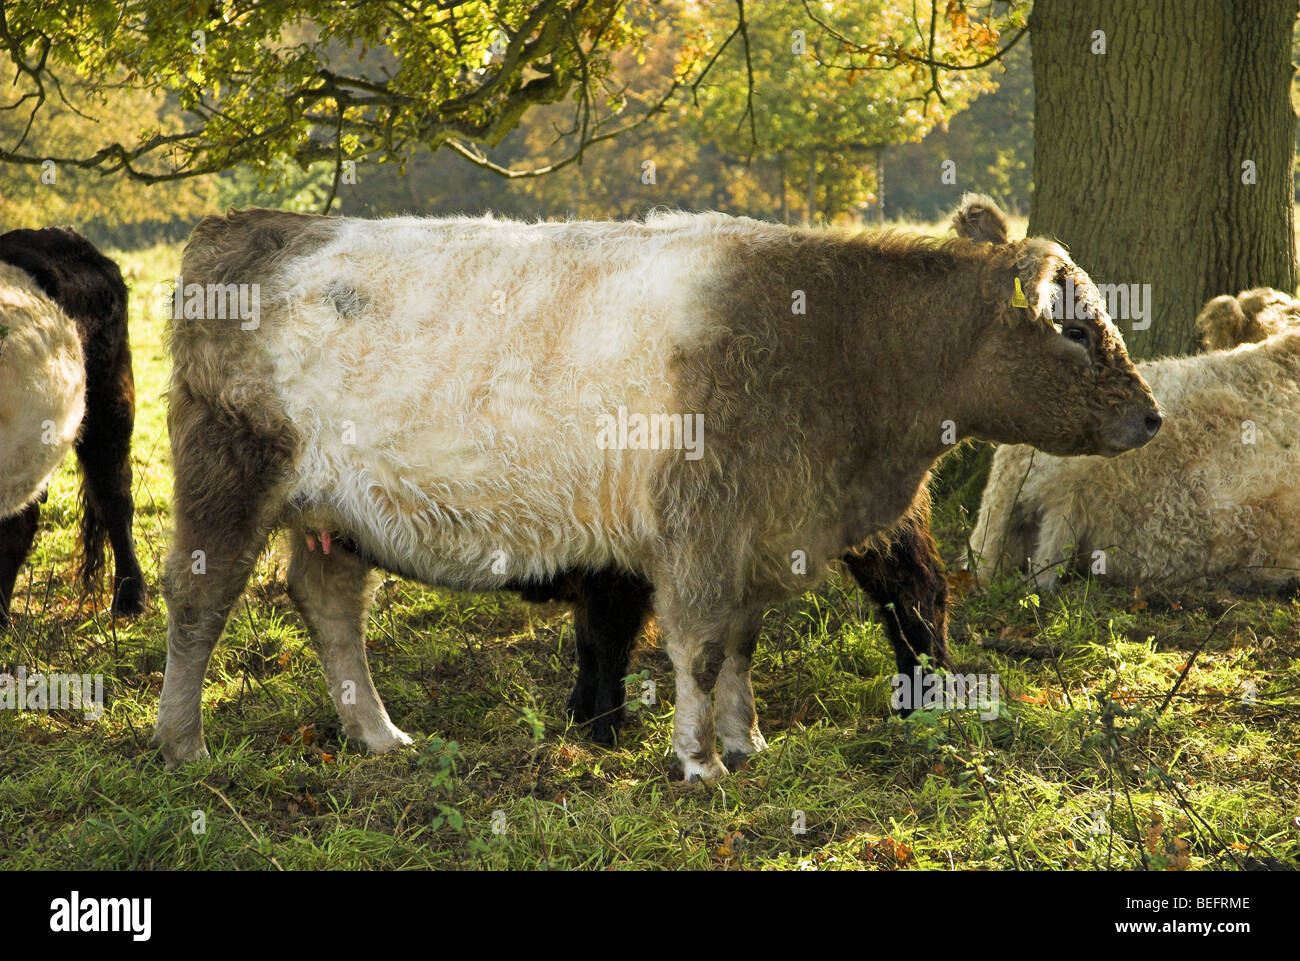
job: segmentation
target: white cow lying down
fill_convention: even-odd
[[[1095,457],[1057,458],[1020,445],[998,448],[969,546],[979,575],[987,577],[1014,569],[1030,572],[1039,589],[1054,589],[1063,570],[1104,574],[1103,581],[1148,586],[1212,585],[1248,589],[1280,589],[1300,577],[1300,300],[1266,288],[1211,299],[1196,320],[1206,345],[1243,345],[1200,355],[1143,362],[1137,365],[1161,406],[1166,426],[1148,446],[1113,459]]]
[[[56,304],[45,296],[27,272],[0,262],[0,519],[16,514],[40,494],[76,438],[84,414],[85,370],[82,347],[75,324]]]

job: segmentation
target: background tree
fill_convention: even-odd
[[[814,21],[802,0],[701,4],[665,0],[658,18],[641,23],[639,43],[611,54],[610,66],[632,114],[644,113],[658,99],[662,106],[653,120],[587,150],[580,162],[541,178],[521,178],[503,186],[469,176],[439,158],[414,157],[406,167],[408,176],[438,210],[449,196],[472,209],[488,208],[527,215],[633,216],[656,204],[693,209],[710,208],[786,220],[807,216],[809,185],[817,197],[812,207],[821,217],[852,217],[875,198],[875,149],[882,144],[917,138],[961,111],[974,97],[997,87],[988,69],[953,74],[935,94],[926,63],[932,4],[917,5],[916,17],[885,2],[863,3],[842,12],[818,3]],[[485,153],[499,168],[526,167],[532,158],[572,150],[566,104],[530,108],[515,131]],[[960,5],[940,6],[934,56],[973,59],[996,51],[999,33],[981,19],[962,18]],[[365,189],[343,190],[344,203],[374,203],[373,172]],[[869,48],[843,43],[838,36],[852,27],[878,39]],[[436,167],[443,182],[457,184],[450,195],[434,187],[426,172]],[[673,99],[661,100],[675,80],[681,93]]]
[[[125,0],[3,0],[0,4],[0,46],[16,68],[17,92],[3,108],[25,114],[28,129],[73,86],[84,96],[104,98],[120,89],[161,90],[175,94],[186,119],[182,130],[149,127],[122,138],[106,136],[94,152],[51,156],[24,151],[25,137],[0,147],[0,162],[38,166],[52,158],[58,165],[100,170],[148,183],[188,178],[245,164],[334,162],[337,186],[345,160],[403,160],[414,146],[449,147],[476,159],[476,146],[497,144],[530,106],[559,101],[577,89],[573,123],[581,133],[578,149],[607,135],[622,102],[608,75],[608,52],[636,42],[637,30],[620,0],[406,0],[400,3],[337,4],[331,0],[220,0],[206,4]],[[381,47],[393,54],[366,57]]]
[[[884,151],[882,199],[885,217],[935,221],[944,218],[967,189],[989,194],[1008,212],[1027,215],[1033,190],[1034,93],[1030,43],[1027,37],[991,66],[990,83],[996,83],[997,90],[980,96],[966,109],[954,115],[949,123],[933,130],[919,143],[893,145]],[[945,161],[952,161],[956,175],[952,184],[944,181],[941,175]]]
[[[963,0],[916,4],[908,13],[876,0],[850,10],[804,0],[701,4],[679,0],[627,4],[616,0],[410,0],[340,6],[320,0],[227,0],[201,5],[132,0],[0,0],[0,51],[14,66],[16,83],[0,107],[5,214],[47,220],[75,210],[108,225],[113,203],[88,203],[96,194],[35,191],[46,161],[54,161],[61,184],[98,184],[87,172],[113,178],[88,189],[107,199],[126,194],[109,182],[156,184],[221,176],[219,200],[301,206],[323,196],[323,207],[344,196],[350,211],[477,209],[604,216],[631,215],[654,204],[718,207],[776,217],[849,212],[872,197],[877,143],[918,137],[992,84],[975,71],[944,82],[939,67],[979,67],[998,46],[998,25],[1016,25],[1014,16],[970,15]],[[154,227],[186,223],[192,206],[159,192]],[[510,181],[506,187],[429,154],[441,147]],[[629,188],[626,164],[654,154],[656,180]],[[167,107],[151,117],[120,107],[130,97],[158,97]],[[89,120],[68,137],[54,136],[62,112]],[[523,184],[534,175],[571,171],[552,186]],[[792,76],[794,31],[808,46]],[[842,32],[851,25],[873,39],[859,44]],[[187,195],[208,207],[211,187]]]
[[[74,224],[86,231],[97,243],[111,240],[119,246],[140,246],[157,239],[181,239],[188,233],[197,219],[212,211],[221,198],[215,178],[195,178],[153,185],[121,178],[106,179],[99,171],[57,166],[0,167],[0,229],[37,224]],[[77,89],[64,89],[68,100],[45,105],[39,125],[25,134],[28,146],[45,156],[74,154],[106,139],[130,138],[142,129],[180,130],[181,118],[174,99],[158,93],[130,89],[113,92],[107,105],[79,97]],[[24,137],[27,116],[17,111],[0,111],[0,144],[13,144]]]
[[[1029,230],[1065,241],[1080,264],[1099,282],[1152,284],[1153,304],[1150,329],[1126,335],[1139,357],[1194,349],[1193,319],[1206,298],[1264,284],[1292,292],[1296,285],[1292,183],[1296,120],[1290,97],[1293,69],[1290,54],[1298,4],[1290,0],[1035,0],[1031,17],[1035,103],[1034,193]]]
[[[985,73],[967,72],[948,77],[942,97],[926,91],[927,72],[923,64],[888,61],[900,69],[874,69],[861,58],[831,59],[843,47],[834,39],[867,26],[872,35],[887,37],[927,37],[935,11],[928,5],[909,8],[877,0],[848,5],[822,5],[815,23],[802,3],[750,4],[744,43],[718,44],[735,25],[734,11],[721,4],[690,7],[682,24],[701,61],[706,50],[719,50],[714,70],[696,88],[691,102],[679,108],[679,119],[688,135],[703,138],[726,155],[747,161],[763,160],[775,168],[782,211],[794,206],[807,220],[834,219],[837,214],[875,203],[876,153],[888,144],[918,141],[981,93],[995,89]],[[971,27],[968,19],[959,30],[949,24],[939,33],[933,56],[956,57]]]

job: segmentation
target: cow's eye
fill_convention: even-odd
[[[1083,346],[1087,347],[1090,342],[1088,331],[1084,328],[1079,326],[1068,326],[1063,331],[1063,336]]]

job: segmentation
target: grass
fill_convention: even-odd
[[[104,674],[106,706],[98,722],[72,711],[0,712],[0,867],[156,869],[488,868],[633,869],[1229,869],[1294,867],[1300,858],[1300,606],[1293,598],[1247,598],[1208,593],[1145,597],[1087,581],[1040,599],[1012,579],[976,591],[954,575],[953,652],[960,672],[996,673],[1003,689],[998,718],[981,722],[975,712],[920,712],[904,723],[888,711],[893,655],[861,594],[839,579],[767,616],[755,674],[760,711],[771,749],[716,786],[676,781],[670,751],[672,671],[655,637],[642,645],[633,662],[663,696],[636,711],[617,749],[597,749],[568,725],[562,710],[573,675],[572,628],[563,609],[531,607],[506,596],[452,594],[389,578],[379,589],[368,636],[372,669],[394,721],[417,740],[410,751],[372,758],[342,740],[316,657],[284,591],[284,559],[268,550],[216,654],[203,699],[211,759],[168,774],[147,746],[165,662],[165,611],[157,598],[145,618],[113,624],[105,615],[106,597],[80,598],[73,584],[76,476],[70,459],[53,483],[38,545],[16,591],[14,628],[0,639],[0,668]],[[150,308],[152,286],[177,272],[176,247],[119,254],[133,288],[132,331],[140,402],[134,456],[139,548],[152,583],[166,542],[170,487],[163,398],[166,373],[161,316]],[[935,527],[950,562],[958,560],[976,491],[942,496]]]

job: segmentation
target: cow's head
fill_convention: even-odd
[[[1162,419],[1149,389],[1130,361],[1120,331],[1115,326],[1095,285],[1059,244],[1042,238],[1009,241],[1005,219],[988,198],[967,196],[953,218],[958,233],[987,247],[987,260],[981,271],[979,303],[981,336],[974,347],[981,408],[971,417],[975,436],[1002,443],[1025,443],[1055,455],[1095,454],[1114,455],[1144,445],[1157,433]]]

